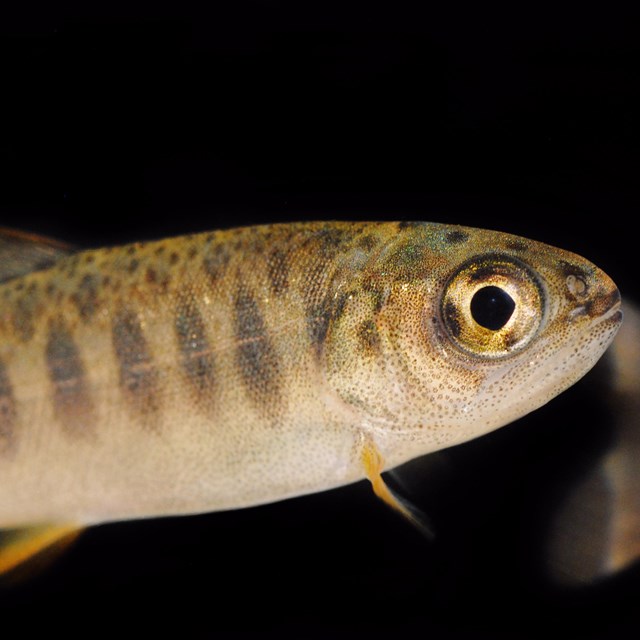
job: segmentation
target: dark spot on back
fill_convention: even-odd
[[[196,246],[192,246],[189,250],[188,254],[188,258],[189,260],[193,260],[197,255],[198,253],[198,249]]]
[[[526,252],[528,249],[527,243],[522,240],[517,239],[513,239],[506,242],[505,247],[510,250],[516,252]]]
[[[49,326],[45,354],[47,370],[52,388],[53,409],[55,417],[60,423],[65,431],[71,435],[86,435],[92,432],[95,421],[94,405],[91,396],[85,369],[79,350],[71,333],[62,320],[58,319]]]
[[[206,334],[205,323],[193,297],[184,295],[178,302],[175,314],[175,330],[181,361],[182,368],[189,382],[199,395],[212,391],[215,380],[215,364],[213,352]]]
[[[124,396],[129,405],[136,414],[145,418],[146,424],[153,428],[158,428],[155,420],[159,407],[159,374],[156,368],[138,315],[131,308],[123,307],[115,313],[112,323],[112,340],[114,352],[119,365],[120,385]]]
[[[466,242],[469,238],[468,234],[461,230],[457,230],[450,231],[446,234],[445,239],[449,244],[460,244]]]
[[[131,246],[127,247],[126,254],[130,256],[134,255],[137,251],[137,249],[138,249],[136,245],[129,245]]]
[[[145,274],[145,280],[150,284],[155,284],[157,281],[157,273],[153,267],[148,267]]]
[[[256,406],[268,412],[280,402],[281,383],[280,376],[280,363],[276,352],[272,344],[257,302],[249,290],[240,285],[236,293],[234,303],[234,319],[235,335],[238,342],[236,353],[236,361],[244,384],[249,396]]]
[[[128,269],[129,273],[133,274],[137,269],[140,263],[138,259],[134,258],[129,262]]]
[[[173,266],[179,262],[179,254],[176,252],[172,252],[170,255],[169,259],[169,263],[172,267]]]
[[[319,249],[322,255],[327,259],[329,259],[335,255],[340,247],[345,236],[345,232],[343,229],[332,227],[328,227],[319,231],[315,237],[316,240],[319,244]]]
[[[158,256],[160,256],[165,250],[165,246],[163,245],[161,245],[156,248],[154,253]]]
[[[16,439],[17,435],[15,431],[16,425],[16,411],[15,400],[12,387],[5,364],[0,359],[0,455],[5,454],[12,450],[16,445]]]
[[[71,299],[74,302],[83,321],[89,321],[96,311],[98,306],[98,290],[100,281],[100,277],[95,274],[85,274],[82,279],[75,292],[72,294]]]
[[[398,224],[398,229],[401,230],[413,228],[421,226],[425,225],[424,224],[424,223],[420,221],[411,221],[408,220],[404,221],[400,221]]]
[[[368,234],[359,238],[358,243],[359,247],[368,252],[372,250],[378,243],[378,239],[374,235]]]

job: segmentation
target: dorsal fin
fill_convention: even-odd
[[[29,273],[50,267],[61,258],[74,252],[75,248],[70,245],[42,236],[25,232],[0,227],[0,283],[22,276]]]

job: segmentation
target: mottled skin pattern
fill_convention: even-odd
[[[322,490],[366,477],[365,452],[377,451],[388,468],[417,456],[473,438],[509,422],[544,403],[585,374],[612,340],[621,320],[617,288],[605,274],[578,256],[506,234],[435,224],[333,222],[278,225],[230,230],[73,254],[46,269],[8,280],[0,286],[0,528],[54,522],[86,524],[122,519],[236,508]],[[519,306],[510,324],[499,334],[468,324],[468,292],[493,281],[510,289]]]

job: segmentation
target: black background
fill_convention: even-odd
[[[245,224],[305,219],[424,219],[494,228],[542,240],[586,256],[608,272],[628,298],[636,297],[639,121],[638,10],[602,3],[554,6],[460,2],[437,3],[248,1],[219,3],[113,2],[27,3],[0,12],[0,223],[90,246]],[[550,579],[545,548],[549,517],[571,483],[606,447],[608,418],[596,377],[590,376],[564,395],[516,425],[458,448],[412,485],[418,501],[432,519],[438,538],[431,544],[375,500],[366,484],[239,512],[106,526],[91,530],[49,571],[22,586],[0,592],[2,626],[18,623],[23,631],[179,633],[191,637],[324,637],[533,638],[558,631],[573,637],[619,638],[637,629],[638,571],[633,568],[596,585],[560,588]]]

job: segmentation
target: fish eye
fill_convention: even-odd
[[[470,310],[471,314],[476,323],[495,332],[505,326],[512,315],[515,308],[515,302],[508,292],[501,288],[491,285],[480,289],[471,297]]]
[[[490,358],[503,357],[521,349],[536,335],[545,315],[545,298],[539,280],[525,264],[508,256],[489,255],[477,258],[463,265],[451,277],[445,287],[441,303],[441,319],[453,343],[464,351]]]

